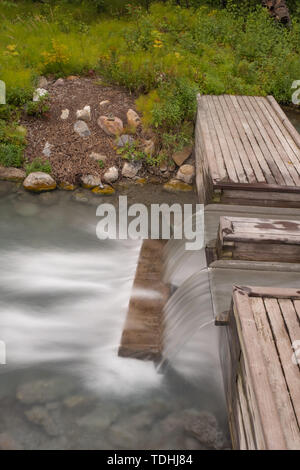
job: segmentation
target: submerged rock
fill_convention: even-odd
[[[87,414],[77,420],[77,425],[84,428],[91,429],[97,431],[101,431],[106,429],[108,430],[110,426],[116,419],[119,414],[119,408],[113,404],[106,403],[102,406],[97,406],[94,410]]]
[[[115,194],[115,190],[112,186],[105,184],[102,188],[100,187],[94,187],[96,188],[92,189],[92,193],[96,195],[105,195],[103,196],[108,195],[106,196]]]
[[[87,137],[91,135],[91,133],[86,123],[87,122],[81,121],[83,120],[79,120],[74,123],[74,131],[82,137]]]
[[[71,392],[73,388],[73,384],[66,378],[58,377],[60,378],[54,378],[42,380],[37,380],[32,382],[28,382],[23,384],[18,387],[16,395],[17,399],[21,402],[25,404],[33,404],[37,403],[44,404],[42,403],[52,402],[61,397],[66,395]]]
[[[100,116],[97,122],[99,126],[107,135],[112,136],[116,136],[122,134],[123,130],[123,123],[121,119],[117,117],[114,117]]]
[[[206,411],[199,411],[191,409],[192,410],[185,410],[183,413],[183,419],[185,430],[200,442],[205,448],[218,449],[222,449],[225,443],[223,434],[218,425],[218,423],[214,415]]]
[[[48,174],[43,172],[34,172],[29,174],[26,178],[23,183],[24,188],[29,191],[38,192],[54,190],[56,187],[56,183],[52,177]]]
[[[0,167],[0,180],[5,181],[17,182],[21,182],[25,179],[26,175],[25,171],[21,169],[12,167]]]
[[[84,192],[80,191],[77,191],[72,195],[72,199],[77,202],[84,203],[88,203],[89,201],[88,195]]]
[[[67,182],[69,181],[64,181],[59,184],[59,189],[67,191],[73,191],[78,187],[72,183]]]
[[[180,181],[176,179],[171,179],[171,180],[164,184],[163,188],[169,192],[188,192],[193,190],[193,187],[190,185],[184,182]]]
[[[36,406],[26,411],[25,410],[25,415],[29,421],[36,425],[41,426],[44,430],[49,436],[58,436],[63,432],[57,422],[55,422],[53,418],[49,412],[46,407]]]
[[[4,433],[0,433],[0,450],[22,450],[22,446],[15,440],[13,436],[12,436],[6,432],[2,432]]]

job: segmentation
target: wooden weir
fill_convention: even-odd
[[[221,357],[231,435],[234,449],[266,450],[273,449],[300,449],[300,380],[299,357],[295,351],[300,339],[300,290],[256,287],[234,287],[232,305],[227,318],[222,317],[216,324],[227,324],[221,328]]]
[[[240,204],[287,207],[300,207],[300,136],[278,104],[272,96],[264,97],[223,95],[219,96],[199,96],[195,143],[196,167],[196,180],[199,197],[201,202],[207,203],[211,201],[229,204]]]

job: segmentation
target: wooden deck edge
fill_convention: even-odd
[[[270,192],[287,193],[291,193],[300,194],[300,186],[291,186],[273,185],[265,183],[257,183],[253,184],[245,183],[220,182],[214,182],[213,187],[216,190],[232,190],[256,192],[259,191]]]
[[[291,136],[297,145],[299,148],[300,146],[300,135],[287,116],[277,102],[273,96],[270,95],[266,97],[268,101],[284,126]]]
[[[161,359],[163,339],[163,323],[162,318],[163,308],[168,299],[170,294],[170,290],[168,286],[162,282],[163,264],[163,251],[166,241],[164,240],[144,240],[141,248],[130,300],[125,323],[118,352],[119,357],[124,357],[145,360],[159,361]]]

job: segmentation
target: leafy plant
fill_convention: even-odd
[[[44,160],[40,158],[36,157],[32,162],[26,164],[25,166],[26,174],[28,175],[29,173],[36,172],[42,172],[46,173],[51,174],[52,168],[50,163],[49,160]]]
[[[21,167],[23,163],[23,149],[19,146],[14,144],[8,143],[0,143],[0,163],[2,166],[9,167]]]
[[[39,118],[46,114],[49,111],[50,107],[50,100],[48,95],[43,95],[45,96],[40,97],[38,101],[29,101],[25,106],[25,111],[28,116],[33,116]]]
[[[123,159],[130,161],[139,161],[143,160],[147,157],[145,153],[140,149],[137,143],[131,143],[133,144],[126,143],[125,145],[117,150],[117,154],[122,156]]]

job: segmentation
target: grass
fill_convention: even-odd
[[[126,9],[124,1],[99,2],[90,0],[90,2],[37,2],[21,1],[17,3],[7,1],[0,3],[0,15],[2,19],[0,27],[0,79],[6,82],[7,90],[7,102],[12,111],[6,113],[7,119],[30,101],[39,75],[52,74],[57,77],[70,75],[83,74],[92,68],[102,77],[104,82],[114,83],[140,94],[137,103],[138,110],[143,114],[144,126],[154,128],[163,149],[167,153],[181,147],[190,139],[195,110],[195,96],[197,92],[208,94],[220,94],[224,93],[254,95],[272,94],[281,103],[290,103],[292,82],[300,78],[300,25],[299,16],[295,15],[291,29],[284,28],[269,18],[266,11],[250,2],[253,7],[240,10],[233,1],[228,2],[228,9],[214,8],[210,5],[222,2],[190,1],[197,8],[184,8],[170,3],[152,3],[148,12],[134,6]],[[6,116],[2,105],[0,116]]]

